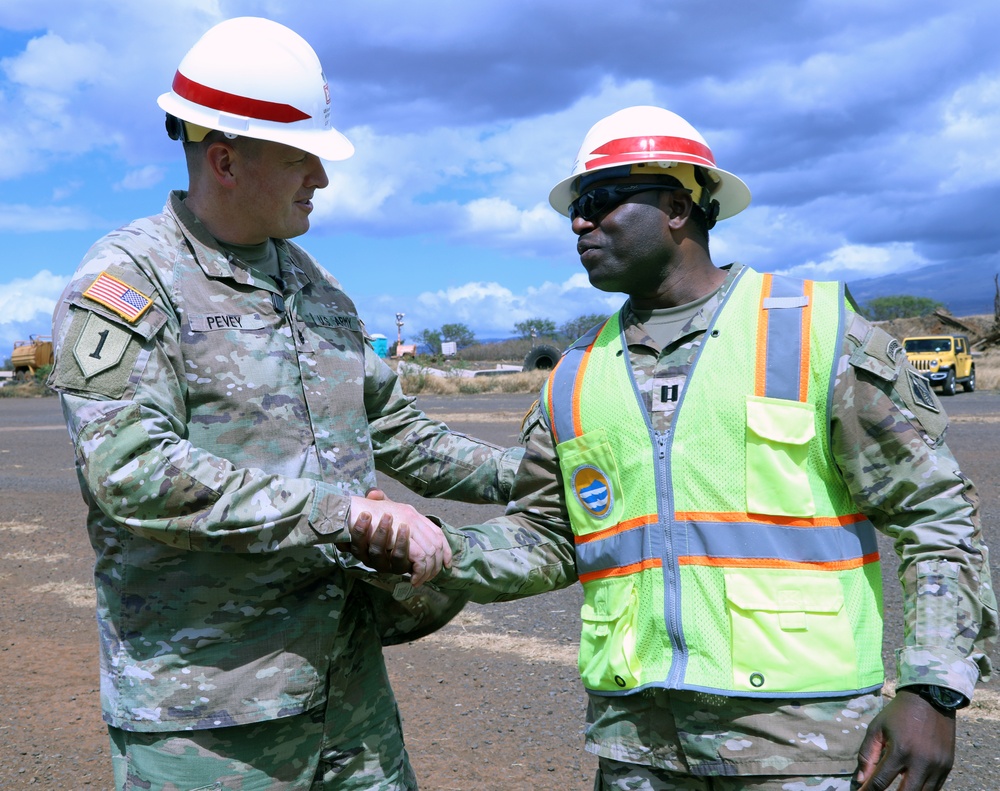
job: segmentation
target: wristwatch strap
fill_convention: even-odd
[[[952,712],[965,707],[970,703],[967,697],[961,693],[949,688],[936,685],[911,685],[903,688],[911,691],[921,696],[939,710],[943,712]]]

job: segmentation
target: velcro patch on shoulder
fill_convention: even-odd
[[[141,317],[153,304],[151,297],[106,272],[101,272],[89,287],[84,291],[82,296],[104,306],[131,323],[137,322]]]
[[[537,425],[544,423],[544,419],[543,412],[541,408],[540,400],[536,399],[522,419],[519,438],[519,443],[523,445]]]
[[[907,373],[911,393],[914,404],[921,406],[936,413],[941,412],[941,406],[934,393],[930,382],[916,371],[908,368]]]
[[[130,340],[135,336],[131,332],[95,313],[90,313],[76,342],[73,347],[73,354],[86,380],[99,373],[115,366],[121,361]]]
[[[155,291],[153,284],[140,273],[112,265],[89,280],[85,277],[68,300],[71,304],[86,311],[96,313],[130,330],[147,340],[151,339],[167,321],[167,315],[151,298]],[[122,297],[131,308],[124,308],[112,298],[111,294],[120,292],[123,287]],[[114,292],[105,291],[103,287],[111,282]],[[148,300],[150,304],[146,305],[141,300]]]
[[[111,398],[118,398],[127,390],[132,372],[142,348],[142,337],[121,322],[96,311],[74,308],[66,319],[71,322],[57,357],[50,382],[55,390],[105,395]]]
[[[850,357],[850,364],[856,368],[867,371],[885,381],[890,382],[896,381],[899,375],[902,359],[902,347],[899,341],[880,328],[872,326],[859,346]]]

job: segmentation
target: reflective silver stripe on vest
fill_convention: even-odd
[[[660,552],[653,552],[648,538],[647,525],[620,532],[602,539],[576,544],[576,550],[578,571],[580,575],[626,566],[659,556]]]
[[[684,545],[676,548],[679,557],[711,557],[718,560],[771,559],[796,563],[830,563],[857,561],[878,552],[874,529],[870,522],[864,520],[856,523],[834,527],[795,527],[755,523],[687,522]],[[577,544],[576,549],[578,569],[581,575],[632,565],[658,556],[645,540],[646,533],[642,526],[597,540]]]
[[[808,303],[804,290],[804,280],[774,275],[772,279],[771,294],[763,300],[763,308],[767,311],[768,319],[765,396],[771,398],[800,401],[800,363],[802,351],[802,324],[803,312]]]
[[[606,322],[594,327],[578,340],[566,351],[552,375],[550,394],[551,413],[549,417],[558,443],[564,442],[576,436],[573,417],[573,393],[579,369],[586,352],[603,328]]]

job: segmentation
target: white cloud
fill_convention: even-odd
[[[837,279],[846,280],[876,277],[893,273],[905,269],[915,269],[929,262],[916,252],[912,243],[907,242],[875,246],[848,244],[833,250],[821,261],[809,261],[786,269],[776,270],[777,274],[816,279]]]
[[[21,86],[39,91],[46,96],[57,96],[56,91],[71,92],[83,84],[101,81],[103,75],[107,73],[106,50],[97,42],[69,43],[57,34],[49,33],[28,42],[26,49],[18,56],[2,59],[0,67],[11,81]]]
[[[625,105],[654,102],[654,88],[647,80],[623,84],[605,79],[591,93],[560,112],[499,123],[428,129],[418,133],[381,134],[365,126],[344,130],[357,149],[352,159],[326,164],[331,185],[314,196],[313,227],[355,231],[358,221],[391,234],[415,233],[443,235],[462,244],[469,242],[497,249],[518,249],[528,255],[554,255],[567,249],[568,223],[547,204],[548,193],[555,183],[568,174],[586,130],[601,117]]]
[[[405,333],[411,337],[422,329],[434,329],[445,323],[464,323],[474,330],[479,337],[506,337],[512,335],[515,323],[534,318],[550,319],[558,326],[581,315],[593,313],[610,313],[624,302],[623,295],[602,293],[590,286],[586,274],[581,271],[560,282],[548,282],[515,290],[494,282],[470,282],[449,288],[423,292],[414,297],[380,297],[365,319],[369,326],[394,326],[388,308],[405,311],[407,324]]]
[[[53,206],[45,207],[36,207],[19,204],[0,204],[0,231],[12,233],[32,233],[71,230],[84,230],[96,227],[99,223],[87,211],[78,208]]]
[[[523,246],[538,242],[566,236],[565,220],[554,212],[549,205],[540,203],[529,209],[522,211],[510,201],[495,197],[474,200],[465,206],[465,217],[467,224],[462,232],[479,240],[485,237],[491,237],[501,243],[511,246]]]
[[[0,324],[21,324],[42,321],[46,326],[58,299],[68,282],[68,278],[54,275],[47,270],[43,270],[26,279],[16,279],[5,284],[0,284]]]
[[[1000,129],[1000,75],[995,73],[982,76],[974,82],[960,87],[949,100],[944,110],[944,124],[939,143],[941,160],[952,165],[953,170],[941,184],[942,190],[955,191],[996,183],[1000,178],[1000,148],[997,144],[997,136]]]
[[[570,16],[556,0],[440,0],[419,6],[396,0],[344,0],[332,16],[324,3],[283,0],[165,0],[154,4],[99,0],[0,0],[0,180],[31,176],[30,189],[10,189],[0,207],[0,230],[48,253],[59,241],[28,233],[104,227],[91,211],[122,220],[165,175],[161,163],[181,158],[165,137],[155,97],[168,86],[179,59],[202,32],[225,15],[268,14],[305,34],[323,54],[335,99],[334,118],[358,147],[354,159],[329,165],[331,186],[317,194],[310,250],[338,234],[350,234],[361,259],[368,238],[393,262],[381,260],[377,272],[403,272],[407,247],[432,238],[441,258],[419,270],[420,288],[436,295],[456,270],[476,260],[475,248],[501,250],[505,256],[569,263],[572,240],[566,222],[546,206],[548,190],[567,173],[585,131],[601,117],[630,104],[661,104],[688,116],[706,136],[723,166],[746,178],[756,198],[750,210],[713,231],[712,252],[719,264],[734,258],[766,270],[865,276],[954,257],[970,236],[983,248],[997,248],[997,232],[982,209],[955,207],[965,226],[928,213],[928,203],[975,188],[985,195],[1000,189],[1000,51],[990,39],[1000,12],[994,0],[974,0],[950,5],[921,0],[803,0],[792,13],[767,17],[740,0],[722,0],[711,18],[692,5],[623,0],[601,28],[609,40],[641,18],[645,30],[688,29],[668,70],[656,47],[635,46],[624,59],[616,48],[597,48],[580,58],[574,49],[599,3],[587,0]],[[483,322],[511,323],[490,310],[543,313],[547,273],[541,268],[530,272],[537,296],[508,272],[491,274],[510,294],[469,293],[438,305],[449,310],[481,305]],[[81,208],[29,207],[39,194],[78,202]],[[692,57],[711,39],[713,57]],[[107,174],[124,174],[112,195]],[[381,287],[408,288],[387,274]],[[439,326],[440,317],[427,312],[426,326]],[[593,289],[572,294],[605,300]]]
[[[155,165],[148,165],[141,168],[127,172],[123,179],[113,187],[117,190],[138,190],[150,188],[160,183],[163,179],[166,173],[166,168]]]

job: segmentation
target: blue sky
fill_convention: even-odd
[[[268,16],[302,33],[317,50],[331,84],[334,123],[358,149],[353,159],[327,165],[332,185],[318,194],[311,232],[298,240],[344,284],[371,330],[395,337],[394,313],[405,312],[404,337],[449,322],[465,322],[481,337],[509,336],[515,322],[537,316],[560,323],[585,313],[610,311],[622,300],[589,287],[575,254],[569,222],[547,206],[548,191],[566,174],[589,126],[609,113],[633,104],[658,104],[685,116],[706,137],[720,166],[744,178],[754,196],[749,210],[718,225],[711,239],[715,263],[739,260],[760,269],[852,281],[944,262],[998,268],[1000,227],[991,214],[1000,203],[1000,7],[996,0],[800,0],[614,0],[422,0],[339,0],[334,3],[302,0],[5,0],[0,3],[0,267],[0,360],[17,338],[49,333],[49,316],[62,288],[91,243],[114,227],[161,210],[169,190],[187,186],[180,147],[165,136],[156,97],[168,87],[183,53],[215,22],[238,15]]]

